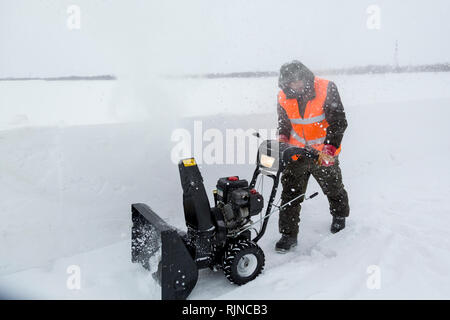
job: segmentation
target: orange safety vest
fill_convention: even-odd
[[[314,87],[316,95],[315,98],[307,102],[303,119],[300,115],[297,99],[287,99],[285,93],[281,90],[278,95],[278,101],[281,106],[286,112],[291,122],[292,126],[289,143],[301,147],[309,146],[320,151],[323,149],[326,136],[326,130],[329,125],[325,118],[325,113],[323,108],[327,94],[327,89],[329,81],[321,78],[315,77],[314,82]],[[341,149],[341,145],[336,151],[336,155],[340,154]]]

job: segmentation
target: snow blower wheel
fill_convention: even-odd
[[[263,270],[265,262],[265,257],[263,251],[255,242],[244,240],[233,244],[231,244],[225,254],[223,264],[223,270],[226,277],[230,282],[238,285],[242,285],[256,278]]]

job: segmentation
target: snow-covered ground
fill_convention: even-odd
[[[276,125],[276,78],[253,79],[184,79],[140,81],[0,82],[0,296],[26,298],[97,299],[157,299],[160,292],[144,269],[130,263],[130,203],[146,202],[172,225],[184,228],[181,193],[177,166],[172,160],[172,151],[176,143],[171,138],[176,129],[186,128],[195,140],[194,128],[201,120],[202,130],[216,129],[224,135],[227,129],[273,129]],[[265,237],[259,242],[266,255],[266,267],[262,275],[247,285],[239,287],[230,284],[220,272],[203,270],[190,299],[347,299],[450,298],[450,208],[447,201],[450,194],[449,141],[450,73],[329,76],[338,85],[349,122],[340,157],[345,185],[349,194],[351,210],[347,228],[336,235],[329,234],[330,217],[326,198],[322,194],[303,205],[299,244],[295,251],[284,255],[275,254],[273,247],[278,238],[277,217],[271,219]],[[202,164],[201,168],[207,190],[213,190],[217,178],[236,174],[250,179],[253,166],[248,158],[245,164]],[[81,290],[71,290],[66,286],[74,266],[81,272]],[[316,182],[311,179],[307,192],[321,191]],[[381,285],[375,290],[370,284],[378,273]]]

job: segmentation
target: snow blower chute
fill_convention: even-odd
[[[317,158],[317,154],[314,149],[300,148],[273,140],[266,140],[261,143],[258,150],[256,168],[250,182],[237,176],[220,178],[217,182],[217,189],[213,191],[215,207],[211,207],[204,187],[203,180],[194,158],[181,160],[178,164],[183,192],[183,203],[187,232],[180,231],[164,222],[151,208],[144,204],[132,204],[132,262],[140,263],[145,268],[150,271],[161,287],[161,296],[162,300],[186,299],[196,285],[199,269],[208,268],[215,270],[222,269],[228,280],[240,286],[256,278],[262,271],[265,261],[264,253],[256,242],[264,235],[270,215],[282,208],[273,204],[276,195],[281,173],[289,162],[299,156]],[[259,175],[270,177],[273,181],[270,197],[264,214],[264,198],[255,188]],[[252,230],[256,235],[252,238]],[[308,198],[315,197],[316,193]],[[260,218],[256,221],[251,220],[256,218]]]

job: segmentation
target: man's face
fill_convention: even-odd
[[[299,80],[291,82],[288,85],[292,90],[298,93],[303,93],[303,92],[305,88],[305,84],[303,80]]]

